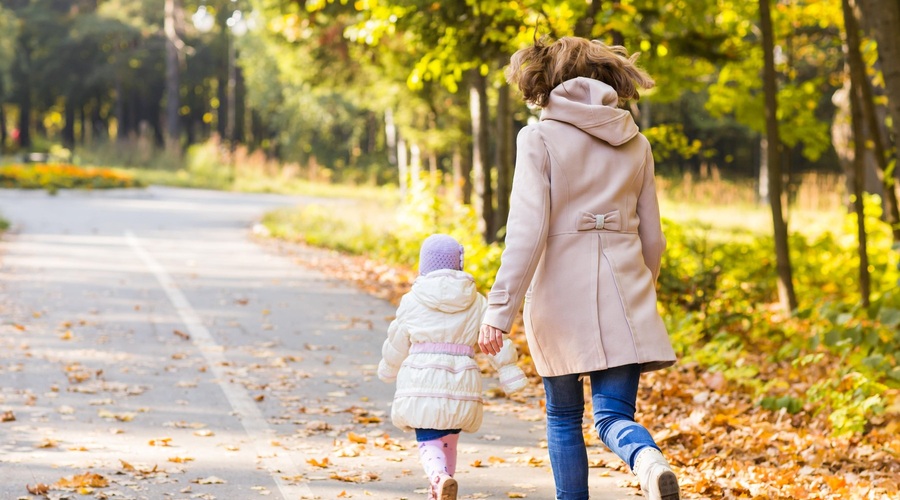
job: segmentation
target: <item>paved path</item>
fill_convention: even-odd
[[[375,369],[393,306],[323,274],[309,265],[322,252],[303,248],[279,254],[253,242],[249,235],[254,219],[270,208],[314,200],[265,195],[248,195],[155,187],[144,190],[45,193],[0,190],[0,213],[15,225],[0,241],[0,416],[0,500],[30,497],[25,486],[96,478],[95,498],[149,499],[354,498],[396,499],[424,498],[423,477],[411,436],[391,427],[388,413],[392,387],[377,381]],[[461,498],[509,498],[514,491],[535,499],[553,499],[553,486],[545,449],[539,446],[544,434],[543,417],[533,396],[527,403],[489,398],[483,430],[461,439],[460,471]],[[591,472],[594,499],[630,498],[635,490],[615,486],[630,477],[616,471],[595,467]],[[615,464],[615,458],[592,446],[591,458]],[[51,491],[52,499],[66,492]],[[497,386],[491,377],[485,387]]]

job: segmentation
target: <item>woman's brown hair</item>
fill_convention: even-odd
[[[635,64],[639,52],[629,56],[625,48],[621,46],[608,46],[599,41],[575,37],[563,37],[549,44],[543,39],[539,40],[532,46],[517,51],[511,58],[510,64],[506,71],[507,82],[518,86],[526,102],[542,107],[546,106],[551,92],[554,88],[563,82],[576,77],[586,77],[601,81],[611,86],[618,94],[620,103],[639,98],[638,88],[649,89],[655,85],[653,79]]]

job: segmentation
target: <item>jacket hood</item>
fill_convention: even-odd
[[[615,90],[607,84],[591,78],[578,77],[562,83],[552,90],[547,105],[542,109],[541,120],[553,120],[568,123],[614,146],[624,144],[637,135],[639,131],[630,113],[626,110],[618,108],[618,96]]]
[[[454,313],[465,310],[471,306],[477,296],[477,292],[472,276],[465,272],[453,270],[440,270],[418,277],[413,284],[411,291],[413,295],[417,300],[428,308],[447,313]]]

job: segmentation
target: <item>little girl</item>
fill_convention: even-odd
[[[392,408],[392,420],[394,425],[404,430],[415,429],[422,464],[430,480],[430,500],[453,500],[457,499],[458,483],[454,480],[459,432],[476,432],[482,423],[482,400],[481,373],[473,358],[481,322],[486,306],[486,300],[476,289],[472,276],[462,271],[464,249],[455,239],[447,235],[435,234],[425,239],[420,250],[419,273],[410,292],[403,296],[382,349],[383,358],[378,367],[379,378],[386,382],[398,382]],[[489,359],[493,367],[498,370],[501,387],[508,395],[521,390],[526,384],[525,374],[516,366],[517,350],[507,338],[500,351]]]

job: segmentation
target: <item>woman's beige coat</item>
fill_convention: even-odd
[[[595,79],[575,78],[555,87],[538,123],[525,127],[519,134],[505,248],[495,282],[489,294],[485,323],[508,333],[523,299],[526,337],[539,375],[553,376],[594,371],[634,363],[644,364],[644,372],[672,365],[676,358],[657,307],[655,286],[665,245],[654,181],[654,165],[648,140],[640,134],[629,112],[617,107],[618,97],[613,88]]]

